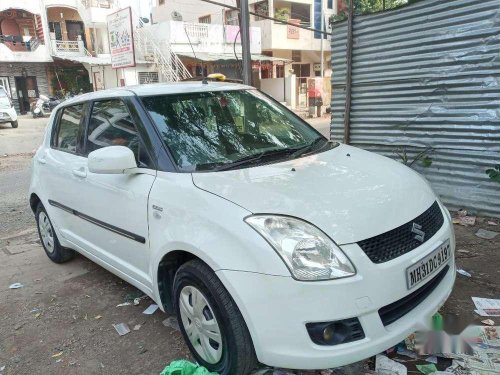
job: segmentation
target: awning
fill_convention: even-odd
[[[91,56],[72,55],[68,54],[69,55],[53,55],[53,57],[61,59],[75,62],[84,64],[95,65],[111,65],[111,55],[101,55],[97,57]],[[148,62],[143,60],[136,60],[136,64],[148,64]]]
[[[200,52],[195,54],[187,52],[177,53],[178,57],[179,56],[191,58],[199,61],[210,62],[223,60],[242,60],[242,57],[240,53],[237,53],[237,59],[236,58],[234,53],[206,53]],[[284,58],[273,57],[260,54],[252,54],[251,57],[252,61],[258,61],[277,62],[286,63],[291,62],[291,60]]]
[[[58,54],[60,55],[53,55],[53,57],[65,60],[67,60],[84,64],[95,65],[110,65],[111,63],[111,58],[108,56],[97,57],[89,56],[66,55],[62,55]]]

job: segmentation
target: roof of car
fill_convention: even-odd
[[[199,81],[183,81],[185,82],[164,83],[148,84],[131,86],[127,86],[87,93],[73,97],[63,102],[64,106],[71,104],[90,100],[137,95],[138,96],[145,96],[164,95],[186,93],[191,93],[215,91],[242,90],[249,89],[253,89],[253,87],[241,84],[224,82],[217,82],[209,81],[206,83]]]

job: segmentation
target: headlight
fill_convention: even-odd
[[[284,216],[262,215],[248,216],[245,221],[269,242],[281,257],[296,279],[305,281],[324,280],[353,276],[356,272],[354,266],[338,246],[327,236],[317,228],[299,219]]]

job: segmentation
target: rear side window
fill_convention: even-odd
[[[55,138],[54,147],[67,152],[76,153],[77,149],[80,124],[82,118],[84,105],[82,103],[77,105],[71,106],[63,108],[58,127],[57,134]]]
[[[133,151],[137,161],[139,161],[139,166],[150,166],[149,158],[144,148],[141,144],[137,129],[125,103],[118,99],[102,101],[94,102],[89,123],[87,135],[86,150],[87,155],[91,152],[103,147],[112,146],[124,146],[129,148]]]

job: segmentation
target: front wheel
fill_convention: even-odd
[[[181,266],[175,276],[174,283],[174,288],[175,307],[183,336],[191,352],[198,362],[210,371],[223,375],[242,374],[248,374],[258,365],[252,341],[246,325],[242,316],[234,301],[212,269],[200,260],[192,260]]]
[[[18,128],[18,122],[17,120],[12,122],[11,123],[12,128]]]

